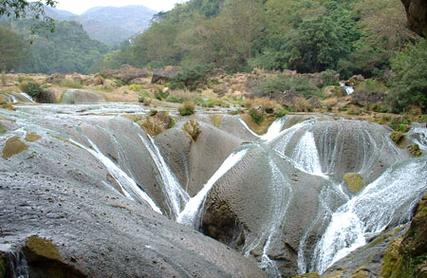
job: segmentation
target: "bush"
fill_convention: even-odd
[[[206,84],[208,76],[212,70],[212,67],[208,65],[195,65],[197,66],[184,67],[180,73],[175,77],[171,80],[170,85],[171,89],[182,89],[186,88],[190,90],[194,90],[201,86]]]
[[[70,88],[79,89],[83,88],[83,84],[81,80],[77,79],[64,79],[60,81],[59,84],[61,87],[65,87]]]
[[[268,78],[262,82],[261,82],[259,86],[259,90],[266,96],[270,96],[287,91],[297,92],[305,97],[316,96],[321,96],[321,90],[312,83],[307,78],[301,77],[287,77],[283,75],[279,75],[272,78]]]
[[[184,124],[183,129],[193,140],[193,141],[197,141],[197,140],[200,135],[202,131],[201,130],[200,125],[197,121],[193,120],[190,120]]]
[[[167,99],[169,96],[169,92],[167,91],[158,90],[154,95],[157,100],[161,101]]]
[[[410,106],[415,105],[420,107],[424,113],[427,112],[427,41],[423,40],[417,44],[410,46],[398,55],[392,61],[392,70],[394,75],[390,83],[392,89],[391,94],[389,94],[388,102],[390,103],[393,112],[399,112],[406,111]]]
[[[138,98],[138,102],[146,104],[149,102],[150,104],[152,100],[149,93],[146,91],[142,91],[144,92],[139,93]]]
[[[185,102],[178,108],[178,110],[180,115],[183,116],[189,116],[194,114],[195,112],[195,104],[193,102],[189,101]]]
[[[174,118],[170,116],[168,112],[157,112],[157,110],[155,114],[150,112],[150,116],[147,117],[138,123],[146,132],[152,136],[155,136],[160,134],[166,130],[174,127],[176,123],[175,119]]]
[[[40,94],[44,92],[44,90],[41,85],[33,80],[24,80],[19,84],[19,88],[25,93],[32,97],[33,98],[37,98]]]
[[[423,153],[418,144],[412,144],[413,145],[409,145],[407,148],[410,154],[416,157],[418,157],[422,156]]]
[[[410,128],[411,122],[412,121],[403,117],[396,117],[392,119],[389,125],[394,131],[398,131],[404,133],[408,132]]]
[[[132,91],[138,92],[143,91],[143,86],[140,84],[131,84],[130,86],[129,84],[129,89]]]
[[[333,70],[329,70],[329,69],[320,73],[322,81],[322,85],[323,87],[330,86],[335,86],[339,85],[339,80],[340,76],[339,73]]]
[[[253,121],[254,122],[258,125],[259,125],[265,120],[265,116],[263,112],[258,110],[259,109],[252,108],[250,109],[249,109],[248,113]]]
[[[393,131],[390,135],[390,139],[397,145],[399,145],[403,140],[405,136],[404,133],[397,131]]]
[[[281,118],[287,115],[290,112],[287,109],[282,107],[282,108],[276,111],[274,115],[275,115],[276,118]]]

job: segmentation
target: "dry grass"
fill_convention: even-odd
[[[309,102],[308,100],[307,100],[303,97],[296,97],[293,102],[293,108],[295,112],[310,112],[313,110],[312,106]]]
[[[201,132],[200,124],[195,120],[189,120],[184,124],[183,129],[193,140],[193,141],[197,141],[197,140],[200,135],[202,131]]]

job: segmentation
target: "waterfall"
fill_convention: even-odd
[[[269,218],[267,223],[263,225],[263,231],[256,239],[244,247],[244,252],[245,256],[249,256],[252,251],[260,246],[260,244],[263,244],[263,251],[259,265],[261,269],[265,270],[268,274],[269,277],[281,277],[280,272],[276,264],[276,262],[271,259],[268,254],[275,245],[275,239],[280,238],[281,234],[281,226],[284,220],[292,198],[292,188],[288,185],[290,184],[271,157],[270,156],[269,163],[271,171],[271,176],[272,180],[271,187],[271,203],[272,205]]]
[[[346,83],[344,82],[340,82],[340,86],[343,88],[347,95],[351,95],[353,94],[355,90],[354,91],[354,87],[346,85]]]
[[[198,193],[194,197],[189,200],[184,209],[179,215],[177,219],[178,223],[189,225],[195,225],[196,219],[199,212],[205,199],[215,183],[230,170],[246,155],[248,149],[242,149],[242,150],[232,153],[223,163]]]
[[[320,162],[319,154],[318,153],[314,136],[312,132],[305,132],[305,133],[300,140],[295,148],[292,158],[300,168],[304,170],[305,172],[320,176],[324,176]]]
[[[167,199],[169,206],[174,217],[177,218],[179,214],[187,203],[190,198],[188,194],[182,187],[179,183],[176,177],[170,169],[160,152],[158,148],[155,144],[152,138],[147,134],[148,140],[146,140],[143,136],[139,135],[139,136],[143,143],[149,151],[151,157],[160,173],[163,185],[162,189]]]
[[[271,124],[267,131],[264,135],[259,135],[254,132],[246,123],[243,119],[239,118],[240,123],[244,126],[246,130],[248,130],[251,134],[257,138],[261,139],[263,141],[269,142],[273,140],[280,135],[281,132],[283,127],[287,120],[287,117],[283,117],[276,120]]]
[[[414,143],[419,145],[419,146],[423,151],[427,151],[427,128],[417,127],[415,127],[410,130],[407,135],[410,140]]]
[[[20,95],[24,97],[26,99],[31,103],[35,103],[32,97],[27,94],[28,93],[21,92]]]
[[[112,161],[99,150],[95,143],[93,143],[88,137],[87,139],[88,141],[92,148],[92,149],[85,146],[71,139],[70,138],[70,142],[78,146],[87,151],[91,154],[103,164],[116,181],[120,187],[122,192],[128,198],[135,201],[142,203],[148,203],[153,210],[158,213],[162,214],[161,210],[149,196],[137,185],[135,181],[131,178],[121,169]]]
[[[368,239],[379,234],[395,221],[397,216],[410,210],[415,203],[414,202],[427,188],[427,159],[422,158],[401,162],[391,167],[376,180],[369,185],[358,195],[339,208],[332,216],[330,223],[321,239],[316,246],[313,261],[314,271],[324,273],[330,266],[356,249],[366,244]]]
[[[270,126],[265,134],[260,137],[263,141],[269,142],[273,140],[280,135],[281,131],[282,131],[283,127],[287,120],[287,117],[283,117],[274,121]]]

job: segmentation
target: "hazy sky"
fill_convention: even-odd
[[[184,0],[58,0],[57,8],[69,11],[78,14],[80,14],[93,7],[100,6],[113,6],[117,7],[131,5],[142,5],[147,7],[156,11],[166,11],[172,9],[176,3],[181,3],[186,1]]]

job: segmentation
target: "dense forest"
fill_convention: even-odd
[[[88,73],[97,60],[101,58],[109,49],[100,42],[90,39],[80,24],[70,21],[55,21],[55,30],[52,32],[49,26],[40,25],[34,32],[32,28],[38,23],[32,19],[26,19],[24,20],[5,22],[0,26],[1,40],[8,43],[1,43],[2,52],[5,51],[14,52],[4,56],[5,61],[0,62],[4,69],[25,72],[55,73],[72,72]],[[13,43],[16,47],[8,47]]]

